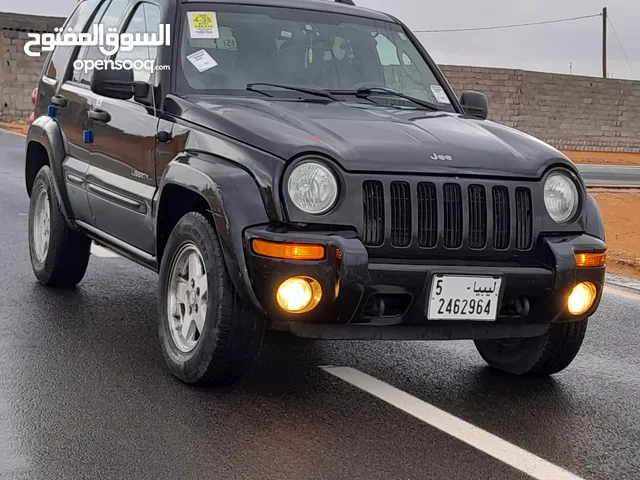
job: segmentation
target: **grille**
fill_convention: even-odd
[[[487,208],[486,201],[486,193],[484,187],[480,185],[470,185],[468,189],[469,207],[469,247],[475,249],[483,249],[486,245]]]
[[[418,194],[418,246],[425,248],[432,248],[436,246],[437,240],[437,223],[438,219],[436,187],[433,183],[419,183],[417,192]]]
[[[363,241],[365,245],[374,246],[379,246],[383,244],[384,240],[385,223],[384,216],[384,201],[383,186],[381,182],[377,181],[365,181],[363,185],[364,221],[364,229]]]
[[[485,250],[491,248],[497,251],[513,249],[523,251],[531,249],[533,244],[533,206],[530,188],[519,186],[510,188],[505,185],[484,185],[479,183],[394,181],[386,183],[375,180],[363,181],[363,225],[362,238],[365,245],[371,247],[407,248],[413,246],[422,249],[458,249]],[[384,215],[390,215],[388,221]]]
[[[411,201],[409,184],[405,182],[391,182],[391,244],[396,247],[405,247],[409,245],[411,241]]]
[[[506,186],[497,186],[493,188],[493,223],[494,229],[493,233],[494,247],[497,250],[503,250],[508,248],[510,237],[510,219],[509,192]]]
[[[520,187],[515,190],[516,198],[516,249],[525,250],[531,248],[533,223],[532,209],[532,202],[530,190]]]
[[[448,183],[444,185],[444,246],[447,248],[459,248],[462,243],[462,231],[463,227],[462,208],[462,197],[460,185]]]

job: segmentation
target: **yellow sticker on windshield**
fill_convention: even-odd
[[[217,20],[216,12],[188,12],[188,17],[190,34],[190,38],[194,39],[197,38],[209,38],[218,39],[220,36]]]

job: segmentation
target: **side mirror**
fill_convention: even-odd
[[[485,120],[488,115],[488,99],[484,93],[473,91],[465,91],[461,93],[460,102],[466,114]]]
[[[127,100],[133,97],[138,98],[144,98],[148,96],[149,90],[149,85],[144,82],[138,82],[134,81],[133,71],[129,69],[115,69],[107,68],[100,70],[95,70],[92,77],[90,87],[93,92],[99,95],[111,98],[123,100]]]

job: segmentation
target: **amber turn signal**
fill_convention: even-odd
[[[253,239],[251,243],[253,252],[259,255],[275,258],[291,260],[322,260],[325,256],[325,247],[321,245],[307,244],[271,242],[259,239]]]
[[[581,268],[588,268],[601,267],[606,265],[606,258],[607,254],[605,250],[605,252],[576,252],[575,255],[576,263],[576,267]]]

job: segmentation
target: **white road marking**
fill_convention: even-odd
[[[492,434],[454,416],[432,405],[366,374],[350,367],[334,366],[321,366],[320,368],[350,384],[394,406],[432,426],[538,480],[583,480],[583,479],[537,456]]]
[[[102,258],[115,258],[121,256],[101,246],[94,243],[92,243],[91,250],[92,254]]]

